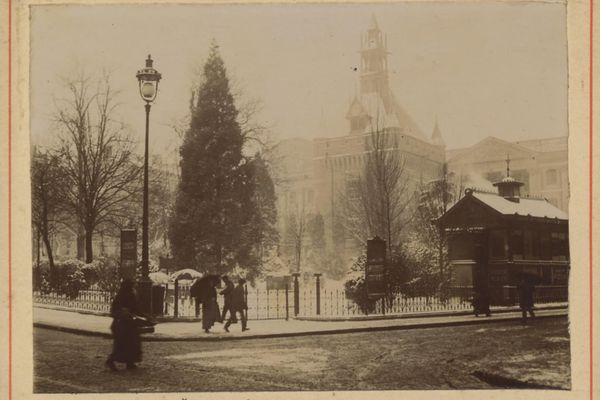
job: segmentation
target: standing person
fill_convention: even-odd
[[[200,307],[202,296],[202,289],[200,281],[200,279],[196,278],[190,288],[190,297],[194,299],[195,313],[195,317],[198,318],[200,313]]]
[[[231,315],[233,314],[230,309],[231,299],[231,295],[234,289],[234,285],[227,275],[223,275],[222,279],[225,284],[225,288],[219,293],[224,296],[224,302],[221,317],[221,321],[224,321],[226,316],[227,311],[229,310],[230,315],[235,321],[235,315]]]
[[[217,293],[216,288],[219,278],[218,276],[208,276],[208,285],[207,290],[203,293],[202,304],[202,326],[205,332],[209,333],[215,322],[222,322],[219,317],[221,317],[217,301]]]
[[[528,312],[532,318],[536,317],[533,311],[534,303],[533,295],[534,291],[534,279],[526,274],[522,273],[517,287],[519,295],[519,303],[522,313],[522,323],[527,323],[527,314]]]
[[[233,289],[231,297],[230,314],[230,318],[225,325],[225,331],[229,332],[228,327],[233,323],[237,313],[239,312],[242,326],[242,331],[250,330],[247,327],[247,304],[245,298],[244,285],[246,282],[244,279],[240,278],[237,286]]]
[[[491,317],[490,304],[489,287],[488,283],[487,268],[487,262],[486,251],[482,245],[479,244],[475,246],[475,263],[473,273],[473,287],[474,291],[473,296],[473,301],[474,315],[479,318],[479,314],[484,314],[488,317]]]
[[[135,315],[141,315],[140,309],[136,294],[134,290],[134,282],[130,279],[124,279],[116,296],[112,303],[110,313],[113,319],[111,326],[111,331],[113,335],[113,350],[106,361],[106,365],[113,371],[117,371],[115,362],[125,363],[128,370],[129,369],[137,368],[135,363],[141,361],[141,342],[137,324],[134,320]]]

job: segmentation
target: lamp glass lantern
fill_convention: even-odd
[[[148,56],[145,67],[137,72],[136,76],[138,80],[139,86],[140,95],[145,102],[150,103],[154,101],[156,97],[158,90],[158,84],[162,76],[157,70],[153,68],[153,61],[150,54]]]

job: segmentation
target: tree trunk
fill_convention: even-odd
[[[54,270],[54,262],[52,249],[48,234],[47,232],[43,232],[42,234],[42,238],[47,252],[50,271],[53,272]]]
[[[40,267],[40,263],[41,249],[40,250],[41,244],[41,233],[39,229],[37,229],[37,251],[37,265],[38,269]]]
[[[442,228],[439,231],[439,240],[438,251],[440,274],[441,284],[444,284],[446,279],[445,272],[445,261],[444,257],[445,239],[445,233]]]
[[[85,262],[90,264],[93,260],[93,252],[92,229],[86,229],[85,234]]]
[[[85,255],[85,244],[84,246],[85,240],[85,234],[81,232],[77,235],[77,259],[79,260],[83,260]]]
[[[41,233],[47,250],[50,271],[54,271],[54,263],[51,245],[49,237],[49,228],[48,217],[47,202],[45,197],[43,202],[42,225]]]

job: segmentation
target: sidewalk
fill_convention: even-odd
[[[425,317],[406,317],[370,320],[321,321],[292,319],[288,321],[282,320],[251,320],[248,324],[250,330],[242,333],[240,323],[232,325],[229,333],[225,332],[222,325],[217,323],[209,334],[204,333],[201,326],[201,322],[165,322],[157,324],[155,328],[155,333],[143,335],[143,341],[201,341],[283,337],[326,334],[364,332],[368,331],[409,329],[476,324],[510,321],[519,321],[521,312],[505,312],[494,314],[490,317],[481,317],[477,318],[472,315],[459,314],[455,315],[433,315]],[[110,326],[112,321],[110,317],[105,316],[58,310],[47,308],[33,307],[33,326],[80,334],[107,337],[111,337]],[[564,317],[568,315],[568,308],[537,309],[536,314],[537,318]]]

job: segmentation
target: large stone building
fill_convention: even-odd
[[[561,137],[532,140],[509,142],[493,137],[488,137],[469,147],[447,151],[446,157],[449,170],[461,177],[463,186],[478,186],[484,189],[489,189],[492,182],[499,181],[505,174],[507,155],[510,159],[511,174],[518,180],[524,183],[522,191],[524,195],[544,198],[563,211],[568,212],[569,189],[567,140],[567,136]]]
[[[445,158],[445,145],[437,124],[430,138],[421,129],[401,105],[391,88],[388,73],[388,53],[386,39],[373,16],[369,26],[361,41],[359,90],[351,102],[345,117],[348,121],[348,130],[344,132],[330,132],[331,136],[310,141],[305,139],[291,139],[281,142],[275,152],[282,162],[277,175],[281,183],[278,187],[280,224],[281,231],[285,231],[285,219],[291,210],[301,207],[324,216],[329,238],[333,229],[333,222],[341,200],[346,194],[347,184],[362,172],[372,144],[372,132],[381,132],[387,138],[385,144],[390,150],[398,153],[404,162],[404,176],[411,187],[438,176]]]
[[[329,132],[330,137],[311,140],[299,138],[281,141],[275,153],[282,161],[277,177],[278,208],[280,221],[280,232],[284,232],[286,216],[292,211],[301,209],[313,213],[320,213],[326,221],[327,238],[333,236],[333,223],[341,210],[341,200],[347,194],[348,184],[359,174],[363,172],[373,132],[383,132],[392,139],[390,149],[397,152],[405,161],[405,175],[409,184],[408,190],[416,189],[418,184],[439,177],[443,164],[447,162],[448,170],[454,173],[463,189],[470,186],[486,190],[494,190],[492,183],[500,180],[505,174],[507,155],[511,161],[512,176],[524,183],[522,195],[545,198],[557,207],[566,212],[568,208],[567,137],[509,142],[491,136],[469,147],[448,151],[437,121],[431,135],[424,133],[396,98],[388,76],[388,52],[387,41],[373,16],[367,30],[361,39],[359,89],[355,97],[350,103],[345,117],[348,122],[348,130],[344,132]]]
[[[372,132],[383,132],[386,136],[385,146],[399,154],[404,163],[404,174],[409,185],[415,186],[418,182],[430,180],[439,175],[444,158],[444,143],[438,127],[430,140],[401,105],[394,93],[388,77],[388,55],[387,42],[374,17],[372,17],[369,28],[361,39],[359,91],[349,106],[345,117],[348,121],[348,131],[344,134],[333,137],[316,139],[313,143],[313,168],[315,173],[317,186],[317,202],[320,212],[327,216],[330,223],[334,218],[340,200],[346,193],[347,183],[363,171],[367,155],[372,145]]]

